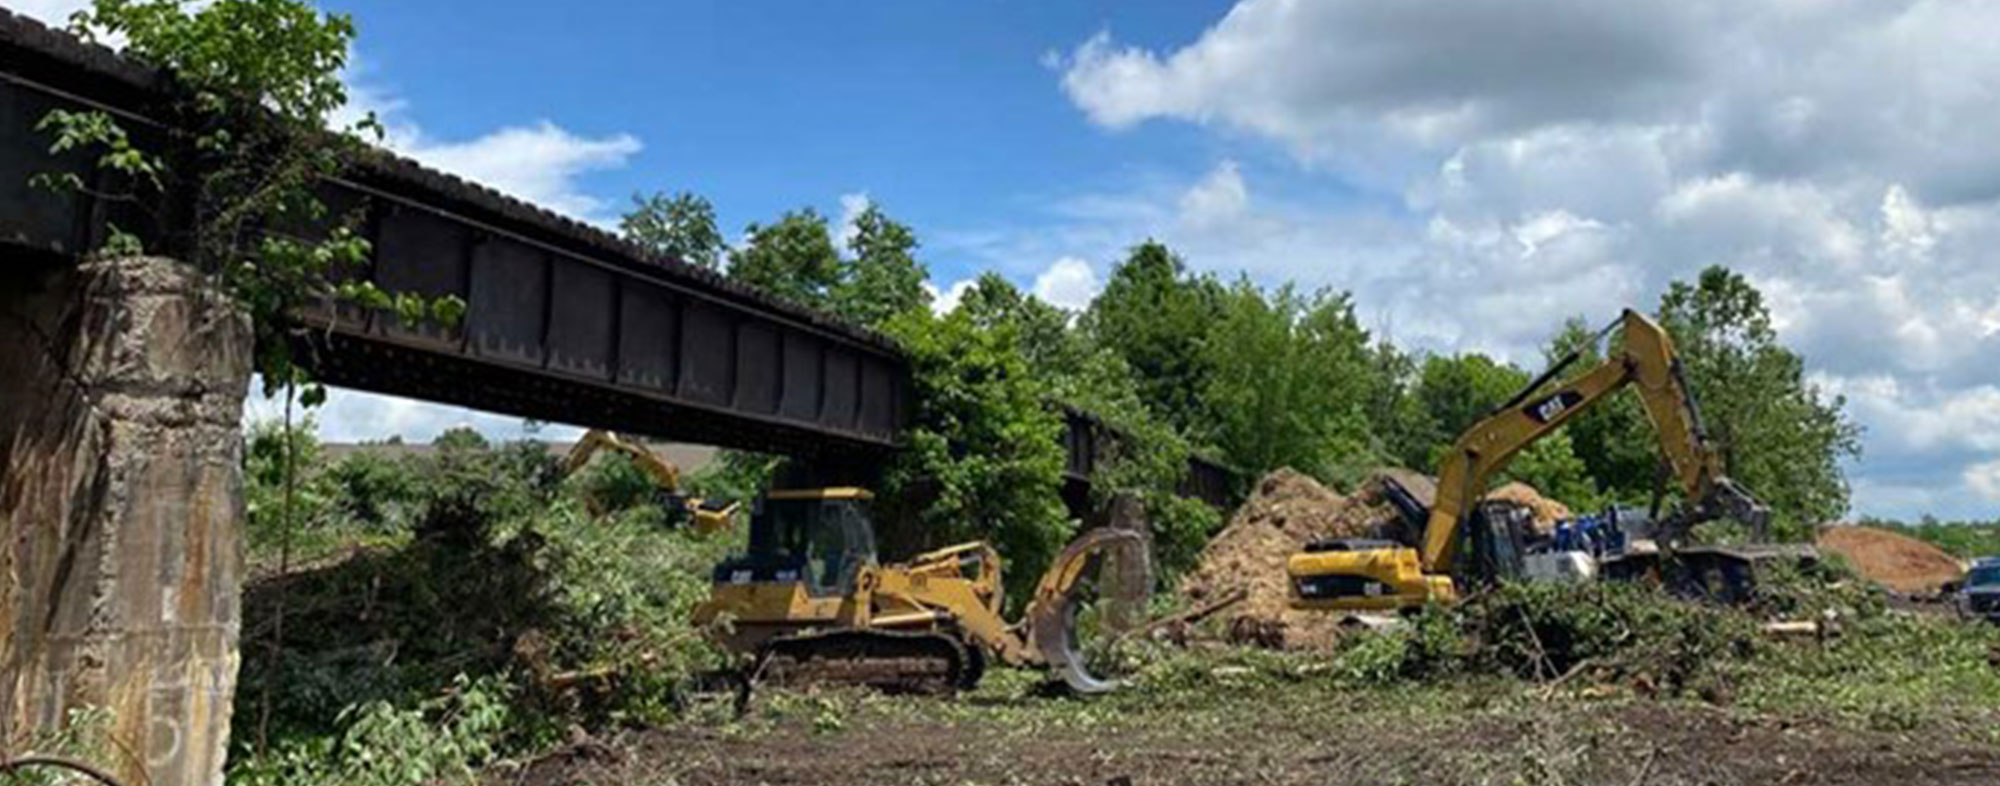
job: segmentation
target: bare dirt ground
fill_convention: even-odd
[[[1816,545],[1824,552],[1839,554],[1862,576],[1902,593],[1935,593],[1941,585],[1961,579],[1965,569],[1958,559],[1936,546],[1898,533],[1864,526],[1843,525],[1826,527],[1820,531]]]
[[[955,699],[784,699],[794,707],[763,723],[629,732],[607,742],[576,745],[524,767],[493,773],[491,783],[543,786],[574,784],[1049,784],[1654,784],[1887,784],[1912,786],[2000,783],[2000,752],[1988,730],[1935,728],[1889,732],[1814,718],[1770,716],[1697,703],[1567,698],[1543,701],[1531,692],[1427,689],[1343,692],[1303,688],[1206,693],[1216,699],[1095,702],[977,695]]]

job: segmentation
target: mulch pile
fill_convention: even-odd
[[[1961,562],[1948,553],[1924,541],[1881,529],[1850,525],[1832,525],[1822,529],[1817,539],[1817,547],[1824,552],[1839,553],[1861,575],[1894,591],[1913,594],[1936,592],[1943,584],[1960,579],[1964,572]]]
[[[1286,561],[1312,541],[1330,538],[1396,538],[1401,527],[1394,508],[1376,494],[1380,477],[1392,476],[1427,503],[1432,479],[1406,470],[1380,469],[1354,497],[1345,496],[1292,469],[1280,469],[1264,477],[1225,527],[1206,546],[1195,569],[1184,577],[1179,590],[1195,605],[1243,590],[1246,599],[1221,613],[1234,640],[1290,649],[1324,649],[1334,645],[1344,631],[1342,614],[1290,610]],[[1568,509],[1524,484],[1511,483],[1489,496],[1517,502],[1532,509],[1539,526],[1552,527],[1555,521],[1569,517]]]
[[[1521,482],[1510,482],[1495,489],[1486,496],[1490,500],[1504,500],[1520,504],[1531,511],[1535,528],[1538,534],[1546,535],[1553,531],[1556,523],[1572,518],[1572,511],[1563,503],[1543,496],[1533,487]]]

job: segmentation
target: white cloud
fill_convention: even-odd
[[[89,5],[88,0],[9,0],[5,8],[18,14],[34,18],[52,27],[62,27],[67,25],[71,15]]]
[[[1119,45],[1105,32],[1076,48],[1061,81],[1066,92],[1095,122],[1116,128],[1163,116],[1240,129],[1281,139],[1308,156],[1330,156],[1378,126],[1423,143],[1444,143],[1488,130],[1619,116],[1638,111],[1685,81],[1701,64],[1706,46],[1698,23],[1704,3],[1646,0],[1610,4],[1579,0],[1406,0],[1392,4],[1362,1],[1245,0],[1193,44],[1168,54]]]
[[[1084,260],[1073,257],[1062,257],[1035,278],[1032,290],[1033,294],[1048,303],[1067,310],[1078,311],[1084,310],[1101,290],[1103,284],[1090,264]]]
[[[589,137],[575,134],[545,119],[527,125],[506,127],[466,141],[435,140],[409,126],[387,140],[389,147],[426,165],[449,172],[557,212],[604,224],[614,218],[607,213],[611,203],[584,190],[579,178],[591,172],[622,168],[643,146],[630,134]]]
[[[839,198],[841,213],[837,226],[837,241],[842,250],[850,246],[859,231],[857,222],[861,216],[872,204],[871,197],[865,191],[843,194]]]
[[[1966,485],[1986,501],[1993,502],[2000,502],[2000,460],[1977,463],[1968,467],[1963,475]]]
[[[1179,206],[1181,219],[1196,226],[1216,226],[1240,218],[1248,208],[1249,195],[1247,186],[1235,161],[1225,160],[1216,166],[1208,175],[1185,191],[1180,198]]]
[[[1111,260],[1125,244],[1149,235],[1168,241],[1196,267],[1352,289],[1371,324],[1419,347],[1485,349],[1533,364],[1537,346],[1569,315],[1607,319],[1626,304],[1649,306],[1667,284],[1718,262],[1744,272],[1765,292],[1781,334],[1870,430],[1853,478],[1858,508],[1913,516],[1923,504],[1971,512],[2000,464],[2000,272],[1990,256],[2000,236],[2000,53],[1989,34],[2000,22],[2000,5],[1954,0],[1641,0],[1611,4],[1582,0],[1244,0],[1184,46],[1148,51],[1099,33],[1054,62],[1062,90],[1090,120],[1114,131],[1161,119],[1214,128],[1230,157],[1182,187],[1079,195],[1053,231],[994,247],[995,253]],[[1258,184],[1242,176],[1260,141],[1277,142],[1295,167],[1257,166]]]
[[[957,281],[942,289],[927,281],[922,285],[931,298],[931,308],[934,314],[941,315],[947,314],[956,309],[969,289],[976,284],[976,278],[968,278]]]
[[[350,126],[372,112],[385,128],[382,146],[423,164],[456,175],[570,217],[606,226],[614,222],[611,202],[589,191],[582,180],[591,173],[623,168],[644,148],[640,140],[627,132],[595,136],[577,134],[547,119],[508,125],[468,139],[440,139],[427,132],[415,118],[416,110],[404,99],[382,84],[370,61],[356,53],[343,77],[349,86],[349,103],[331,119],[336,126]]]

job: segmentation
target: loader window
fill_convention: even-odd
[[[808,555],[810,579],[808,591],[817,596],[841,595],[852,589],[854,580],[860,569],[874,559],[874,547],[871,527],[865,513],[852,500],[828,500],[817,504]]]

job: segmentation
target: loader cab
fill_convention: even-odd
[[[718,564],[713,575],[715,584],[803,584],[810,595],[817,597],[841,596],[850,591],[860,570],[876,561],[874,534],[867,508],[871,493],[855,487],[773,491],[758,499],[751,510],[748,552]]]

